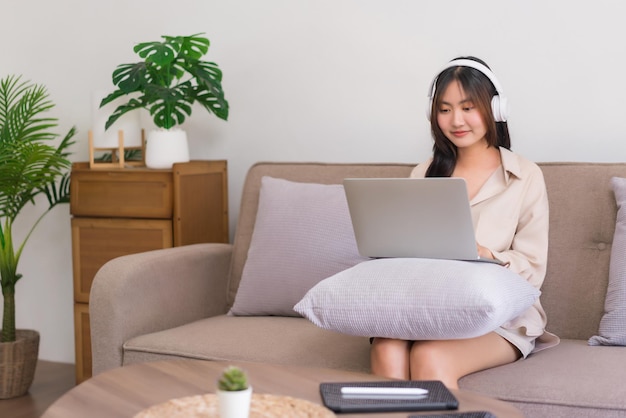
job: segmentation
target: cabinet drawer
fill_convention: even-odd
[[[163,170],[154,170],[148,171],[140,169],[98,171],[74,169],[72,173],[71,182],[70,212],[75,216],[143,218],[164,219],[171,218],[173,213],[173,181],[171,171]]]
[[[173,229],[171,220],[115,219],[85,218],[74,218],[71,220],[72,232],[73,274],[74,278],[74,293],[75,301],[88,303],[90,290],[95,274],[107,261],[120,256],[171,247],[173,246]]]

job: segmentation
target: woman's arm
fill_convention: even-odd
[[[544,280],[547,261],[549,225],[549,214],[548,199],[542,171],[538,168],[529,172],[525,181],[524,193],[520,201],[519,219],[515,233],[509,250],[501,251],[490,250],[495,258],[511,263],[509,268],[529,280],[531,284],[539,288]]]

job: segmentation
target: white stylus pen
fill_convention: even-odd
[[[388,395],[392,396],[401,395],[424,395],[428,394],[428,390],[420,388],[391,387],[349,387],[341,387],[341,393],[348,395]]]

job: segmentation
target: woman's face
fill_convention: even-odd
[[[482,115],[471,100],[466,96],[461,85],[457,80],[453,80],[446,88],[441,98],[441,102],[439,106],[436,110],[437,114],[437,123],[444,134],[459,150],[471,147],[479,144],[483,145],[487,144],[485,136],[487,132]]]

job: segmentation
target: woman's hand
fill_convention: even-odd
[[[484,247],[477,243],[477,248],[479,256],[483,258],[495,259],[494,255],[493,254],[488,248]]]

